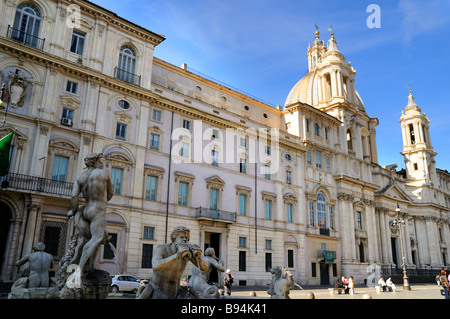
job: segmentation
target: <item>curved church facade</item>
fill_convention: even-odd
[[[154,53],[165,38],[88,1],[0,0],[0,80],[5,86],[0,117],[5,120],[0,129],[1,138],[14,131],[9,172],[1,178],[0,201],[0,282],[14,282],[23,269],[16,270],[15,262],[30,251],[36,242],[42,241],[57,262],[68,249],[73,232],[73,221],[67,217],[73,181],[84,169],[83,157],[92,152],[102,153],[114,183],[114,195],[108,206],[108,231],[115,249],[105,246],[100,249],[96,261],[98,267],[114,274],[124,273],[143,278],[151,278],[153,248],[170,240],[170,233],[175,226],[184,225],[191,229],[190,240],[205,249],[210,246],[232,271],[236,283],[242,285],[264,285],[271,281],[270,269],[278,265],[287,267],[300,285],[317,284],[332,285],[339,276],[353,276],[357,283],[369,283],[374,267],[389,269],[401,267],[403,250],[407,267],[414,270],[447,267],[450,259],[449,242],[450,173],[435,167],[430,121],[415,102],[411,93],[399,110],[399,124],[402,128],[405,169],[398,171],[395,164],[383,167],[378,164],[376,133],[378,119],[371,117],[356,89],[356,72],[338,48],[334,35],[325,43],[318,32],[307,51],[308,73],[290,90],[284,106],[274,107],[215,81],[183,65],[179,67],[155,57]],[[404,221],[401,230],[392,227],[395,219]],[[79,14],[73,23],[73,5]],[[216,274],[212,281],[220,281],[220,275]]]

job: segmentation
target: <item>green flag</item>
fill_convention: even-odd
[[[9,165],[10,149],[13,133],[14,132],[11,132],[0,140],[0,176],[4,176],[8,173]]]

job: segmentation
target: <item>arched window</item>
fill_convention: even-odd
[[[128,45],[123,45],[120,50],[118,66],[117,71],[117,78],[124,81],[131,83],[136,84],[136,77],[135,73],[136,65],[136,54],[134,49]]]
[[[353,150],[352,135],[350,129],[348,129],[346,134],[347,144],[348,150]]]
[[[41,14],[39,10],[33,5],[29,3],[22,3],[17,6],[14,23],[12,32],[11,37],[15,40],[19,41],[25,44],[36,47],[40,44],[39,33],[41,18]]]
[[[327,218],[326,205],[326,201],[325,197],[322,193],[318,193],[317,198],[317,219],[318,227],[321,228],[327,228]]]

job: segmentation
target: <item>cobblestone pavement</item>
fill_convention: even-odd
[[[397,285],[397,290],[394,292],[377,292],[375,288],[363,286],[359,287],[355,287],[355,295],[341,294],[331,294],[327,288],[317,287],[303,287],[303,290],[297,287],[290,292],[291,299],[310,299],[310,293],[314,294],[314,299],[340,299],[344,300],[349,299],[364,299],[365,295],[369,295],[373,299],[445,299],[443,295],[441,295],[441,287],[439,287],[435,284],[411,284],[411,291],[404,291],[402,286]],[[232,291],[232,296],[236,298],[241,297],[248,297],[250,292],[256,292],[256,297],[265,298],[271,298],[267,293],[267,288],[263,287],[250,287],[246,288],[242,287],[237,287]]]

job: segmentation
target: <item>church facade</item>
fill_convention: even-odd
[[[97,266],[113,274],[125,273],[141,278],[151,278],[153,248],[170,240],[172,228],[181,225],[190,227],[190,241],[204,248],[213,247],[239,285],[266,285],[271,279],[270,269],[275,266],[286,266],[300,285],[317,284],[332,285],[339,276],[353,276],[358,283],[367,283],[374,267],[402,267],[402,252],[408,269],[448,267],[450,255],[447,246],[449,242],[450,173],[436,167],[429,120],[416,103],[411,93],[399,110],[399,124],[402,129],[405,170],[397,171],[395,164],[384,167],[378,165],[376,131],[379,119],[371,117],[356,89],[356,71],[339,50],[333,32],[325,44],[318,31],[306,53],[308,72],[290,91],[283,106],[274,107],[207,77],[183,65],[179,67],[155,57],[154,53],[165,38],[88,1],[0,0],[0,79],[5,85],[2,96],[0,137],[14,131],[9,173],[1,178],[0,201],[0,282],[13,282],[19,274],[14,263],[30,251],[36,242],[43,241],[57,262],[68,249],[73,231],[73,221],[67,217],[72,185],[84,168],[83,158],[91,152],[102,153],[113,180],[114,194],[108,206],[108,226],[112,246],[101,247],[96,260]],[[401,220],[401,229],[393,227],[393,220]],[[211,280],[220,281],[219,274]],[[184,274],[190,275],[191,265]]]

